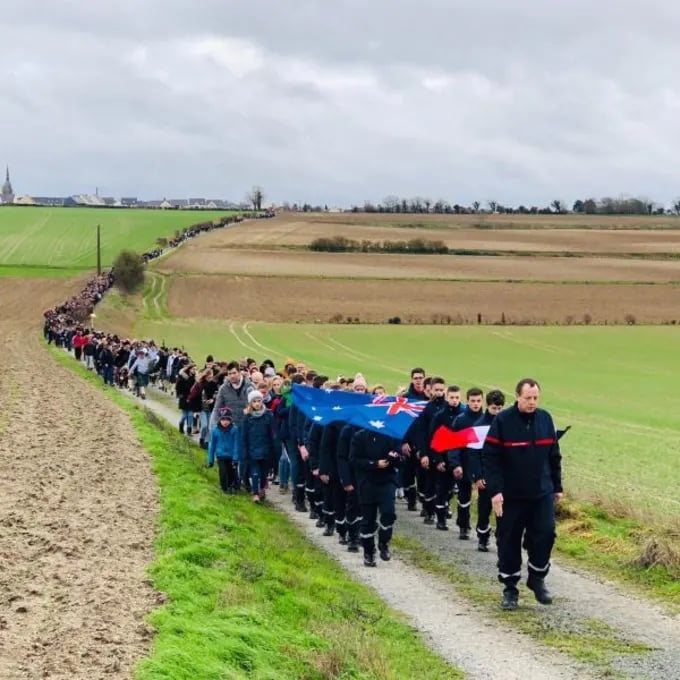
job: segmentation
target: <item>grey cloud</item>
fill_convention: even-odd
[[[10,162],[19,193],[68,193],[104,185],[108,193],[147,196],[213,195],[240,199],[252,183],[263,183],[270,198],[346,204],[396,193],[468,202],[475,199],[544,204],[555,198],[639,192],[666,201],[680,192],[673,168],[680,148],[680,85],[678,81],[680,6],[670,2],[533,0],[468,2],[463,0],[302,2],[202,0],[200,4],[168,0],[122,0],[112,3],[25,0],[7,8],[0,30],[3,45],[0,162]]]

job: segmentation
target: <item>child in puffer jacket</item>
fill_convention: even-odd
[[[208,467],[213,467],[216,458],[218,466],[220,485],[223,492],[227,494],[235,494],[238,488],[237,467],[240,456],[240,434],[237,427],[233,422],[232,411],[228,406],[219,409],[218,422],[212,430],[208,447],[207,460]]]

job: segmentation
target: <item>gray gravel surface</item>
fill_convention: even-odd
[[[547,629],[581,633],[589,623],[600,622],[612,628],[619,639],[642,643],[652,647],[654,651],[641,655],[624,654],[613,662],[614,668],[627,677],[657,679],[680,678],[680,618],[667,613],[659,606],[627,592],[620,586],[554,563],[546,581],[555,597],[555,603],[551,608],[536,604],[529,590],[521,591],[521,606],[532,610],[544,622]],[[496,554],[494,548],[488,554],[478,553],[475,540],[465,541],[459,541],[457,528],[452,521],[450,531],[442,532],[424,524],[418,513],[407,512],[403,502],[397,502],[398,534],[418,541],[442,560],[452,562],[465,573],[474,575],[496,597],[500,597],[500,586],[496,579]]]
[[[449,662],[465,671],[470,678],[529,679],[548,679],[602,677],[603,670],[588,668],[571,657],[548,648],[491,615],[486,607],[474,605],[456,592],[454,586],[400,560],[397,555],[390,563],[380,563],[376,569],[365,568],[359,556],[349,553],[332,538],[323,537],[306,515],[294,512],[288,497],[279,495],[274,488],[268,499],[276,508],[287,513],[311,541],[331,555],[356,579],[370,586],[394,609],[404,613],[433,649]],[[658,606],[626,592],[618,586],[553,563],[548,583],[556,599],[552,607],[539,606],[525,588],[521,595],[521,606],[532,611],[551,630],[582,633],[585,625],[597,621],[612,627],[617,638],[650,645],[655,651],[641,655],[624,655],[614,661],[613,666],[622,676],[631,678],[668,679],[680,678],[680,619],[665,612]],[[453,522],[449,532],[441,532],[423,524],[418,513],[408,513],[402,500],[397,502],[397,533],[419,542],[442,560],[452,562],[465,573],[472,574],[489,593],[490,606],[495,606],[500,597],[500,587],[496,579],[496,551],[483,554],[476,551],[476,541],[459,541]],[[178,419],[177,411],[150,398],[145,404],[174,425]]]

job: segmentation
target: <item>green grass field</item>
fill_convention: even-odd
[[[539,327],[375,326],[239,323],[170,318],[165,310],[160,282],[153,278],[148,286],[134,330],[137,337],[151,337],[168,345],[185,347],[199,363],[210,353],[221,359],[248,356],[261,360],[270,356],[279,366],[289,356],[333,377],[363,372],[370,383],[383,383],[391,391],[408,383],[409,369],[421,364],[430,375],[438,374],[466,389],[477,384],[481,388],[501,387],[509,398],[518,379],[527,375],[537,378],[543,386],[543,405],[552,411],[558,427],[573,426],[563,443],[566,490],[581,500],[605,500],[610,508],[624,509],[630,514],[680,517],[680,501],[675,492],[680,476],[680,394],[675,383],[680,361],[675,349],[680,341],[680,329],[673,327]],[[106,328],[108,313],[120,313],[121,299],[114,294],[98,310],[99,322]]]
[[[139,209],[47,208],[19,207],[10,206],[0,209],[0,276],[60,276],[62,268],[69,275],[78,270],[96,268],[96,225],[101,224],[102,266],[109,267],[120,250],[127,248],[140,252],[152,248],[159,237],[172,237],[175,231],[199,222],[209,221],[231,214],[226,211],[155,211]]]

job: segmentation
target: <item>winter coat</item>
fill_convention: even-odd
[[[397,476],[397,468],[401,460],[400,445],[398,441],[375,432],[367,430],[361,430],[352,437],[350,448],[350,462],[353,466],[357,481],[360,502],[365,503],[377,502],[382,494],[381,490],[377,488],[388,484],[396,486]],[[387,459],[389,463],[388,467],[384,468],[377,467],[380,459]],[[389,456],[390,451],[399,455],[395,457]]]
[[[262,415],[256,416],[251,413],[244,417],[241,426],[242,456],[244,461],[257,460],[273,460],[275,448],[274,418],[272,413],[265,409]]]
[[[219,424],[212,430],[209,442],[207,457],[207,465],[213,465],[215,458],[227,458],[237,462],[240,458],[241,436],[237,426],[232,423],[229,427],[225,429]]]
[[[210,427],[212,428],[217,425],[220,408],[227,407],[231,408],[234,425],[240,426],[244,419],[244,411],[248,403],[248,396],[251,391],[255,389],[250,381],[243,378],[240,384],[236,389],[227,379],[220,387],[216,396],[210,421]]]
[[[561,469],[561,455],[554,424],[551,415],[543,409],[537,409],[533,414],[521,413],[515,403],[512,407],[500,412],[492,422],[482,450],[482,462],[488,494],[492,497],[502,492],[504,499],[537,499],[545,495],[562,492]]]

